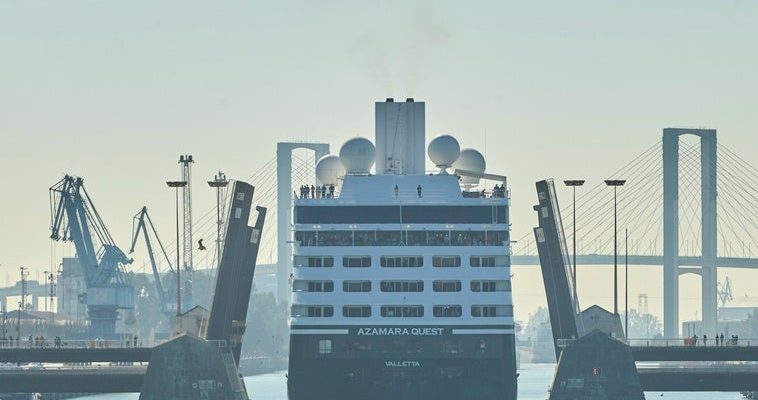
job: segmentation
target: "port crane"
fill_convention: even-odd
[[[74,241],[76,256],[82,269],[86,285],[86,292],[81,297],[86,304],[91,336],[102,338],[115,338],[115,327],[119,311],[134,309],[134,288],[126,272],[126,266],[132,261],[115,243],[84,186],[83,178],[67,175],[49,189],[51,212],[51,240]]]
[[[176,301],[174,300],[176,293],[176,288],[165,290],[161,278],[161,272],[156,257],[154,244],[151,240],[151,236],[155,239],[162,256],[168,266],[168,275],[174,279],[168,281],[172,282],[176,280],[176,274],[169,257],[157,233],[157,231],[148,213],[146,205],[133,217],[132,243],[129,252],[131,255],[134,251],[141,232],[144,238],[153,274],[157,292],[159,297],[162,313],[167,316],[173,316],[176,312]]]

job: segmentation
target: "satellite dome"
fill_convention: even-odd
[[[453,168],[481,174],[485,172],[486,168],[486,162],[484,156],[478,151],[474,149],[469,148],[461,150],[460,155],[457,160],[453,164]],[[461,181],[464,185],[471,186],[477,185],[480,179],[476,177],[464,176],[460,176]]]
[[[339,179],[345,175],[345,169],[342,164],[338,155],[325,155],[319,159],[316,165],[316,177],[323,185],[337,185]]]
[[[372,142],[365,138],[361,137],[356,137],[345,142],[340,149],[339,156],[341,162],[345,169],[347,174],[368,174],[375,161],[375,148]]]
[[[458,141],[452,136],[444,134],[435,137],[429,144],[427,150],[428,156],[437,167],[441,168],[441,173],[446,174],[446,169],[452,166],[455,161],[459,158],[460,152],[460,146]]]

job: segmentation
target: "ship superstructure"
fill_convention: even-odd
[[[427,152],[438,169],[432,173],[425,172],[424,102],[395,102],[390,100],[376,103],[376,146],[365,138],[353,138],[343,145],[339,154],[322,157],[317,166],[318,184],[304,185],[294,202],[294,248],[291,308],[291,338],[288,388],[290,400],[389,399],[506,399],[516,399],[516,360],[510,274],[509,202],[505,177],[486,174],[484,158],[473,149],[461,150],[457,140],[447,134],[431,140]],[[481,178],[490,178],[495,187],[480,188]]]

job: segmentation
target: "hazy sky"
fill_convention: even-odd
[[[533,181],[546,177],[584,177],[596,181],[659,140],[663,126],[705,126],[719,128],[720,139],[756,166],[758,143],[758,23],[758,1],[662,1],[654,2],[562,1],[381,1],[67,1],[3,0],[0,4],[0,167],[4,172],[3,194],[0,198],[0,284],[8,271],[14,281],[21,265],[43,270],[51,267],[47,189],[67,172],[82,176],[120,247],[128,249],[132,216],[146,203],[168,237],[173,221],[173,196],[163,182],[178,175],[176,159],[181,152],[194,154],[196,184],[200,184],[221,167],[232,178],[245,178],[274,154],[276,141],[320,139],[336,146],[355,134],[373,137],[373,102],[388,97],[413,97],[427,102],[427,134],[452,133],[467,147],[477,147],[487,154],[489,171],[508,174],[512,188],[514,236],[522,236],[535,224]],[[525,271],[513,281],[521,318],[544,300],[539,275]],[[204,212],[214,206],[213,193],[197,185],[194,209]],[[592,299],[607,304],[606,292],[591,293]],[[640,291],[651,281],[638,275]],[[655,268],[645,277],[661,279]],[[737,282],[735,292],[752,289]]]

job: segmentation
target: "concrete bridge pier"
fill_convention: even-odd
[[[717,250],[717,138],[716,130],[705,130],[700,133],[701,151],[701,175],[702,255],[703,259],[702,288],[702,305],[703,327],[708,333],[717,331],[718,327],[717,308],[717,270],[716,266]]]
[[[679,189],[679,135],[676,130],[664,129],[662,142],[663,150],[663,195],[664,199],[663,216],[664,249],[663,253],[664,261],[664,337],[671,338],[679,336],[679,306],[678,301],[679,293],[679,209],[678,205]]]
[[[668,128],[663,130],[664,252],[664,335],[671,338],[679,336],[679,275],[692,270],[680,271],[679,238],[679,140],[682,135],[694,135],[700,137],[701,155],[701,230],[702,260],[699,273],[701,280],[702,329],[705,334],[717,331],[717,204],[717,131],[710,129],[689,129]]]

